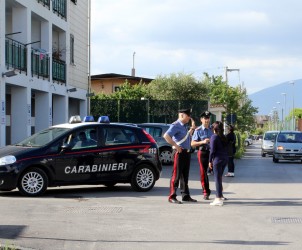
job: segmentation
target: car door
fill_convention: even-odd
[[[84,127],[73,131],[66,136],[63,140],[62,144],[66,145],[66,147],[62,149],[60,153],[57,157],[54,169],[56,182],[64,184],[79,183],[88,183],[92,181],[93,166],[96,164],[96,158],[98,154],[98,141],[92,138],[92,134],[95,133],[97,134],[98,128],[92,126],[90,127]]]
[[[129,127],[125,126],[108,126],[104,125],[100,130],[99,139],[100,145],[95,161],[97,168],[93,177],[92,178],[96,181],[111,181],[116,182],[128,179],[132,172],[138,159],[140,153],[139,152],[143,145],[140,145],[138,137],[135,131]]]

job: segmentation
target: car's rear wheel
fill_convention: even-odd
[[[249,142],[247,141],[243,142],[245,143],[245,146],[249,146]]]
[[[38,196],[42,194],[46,191],[48,184],[48,178],[45,172],[42,170],[38,168],[31,168],[22,173],[18,183],[18,188],[21,194],[28,196]]]
[[[159,157],[162,164],[167,165],[168,165],[172,164],[173,160],[173,155],[172,151],[174,151],[170,148],[164,148],[160,149]]]
[[[136,191],[140,192],[144,192],[148,191],[152,189],[155,183],[155,175],[154,171],[151,167],[146,165],[141,165],[143,166],[139,166],[133,173],[131,180],[131,187]]]

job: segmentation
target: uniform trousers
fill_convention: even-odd
[[[199,163],[201,180],[201,184],[203,191],[204,196],[210,195],[209,181],[207,173],[208,172],[209,158],[209,151],[205,151],[199,150],[197,154]]]
[[[190,167],[191,154],[186,150],[182,150],[182,152],[181,153],[175,152],[174,157],[174,162],[171,179],[170,182],[170,191],[169,198],[176,198],[177,194],[177,189],[180,183],[180,188],[182,196],[182,198],[188,195],[190,195],[189,190],[188,183]]]

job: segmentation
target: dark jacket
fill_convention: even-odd
[[[228,159],[227,145],[224,145],[220,137],[216,134],[215,134],[211,136],[210,143],[210,151],[209,160],[211,163],[212,161],[214,165],[221,161],[224,161]]]

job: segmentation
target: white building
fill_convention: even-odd
[[[56,124],[67,122],[70,116],[78,114],[82,116],[86,115],[88,107],[87,103],[89,66],[89,16],[90,0],[0,0],[0,103],[1,107],[0,122],[0,146],[15,143],[40,130]]]

